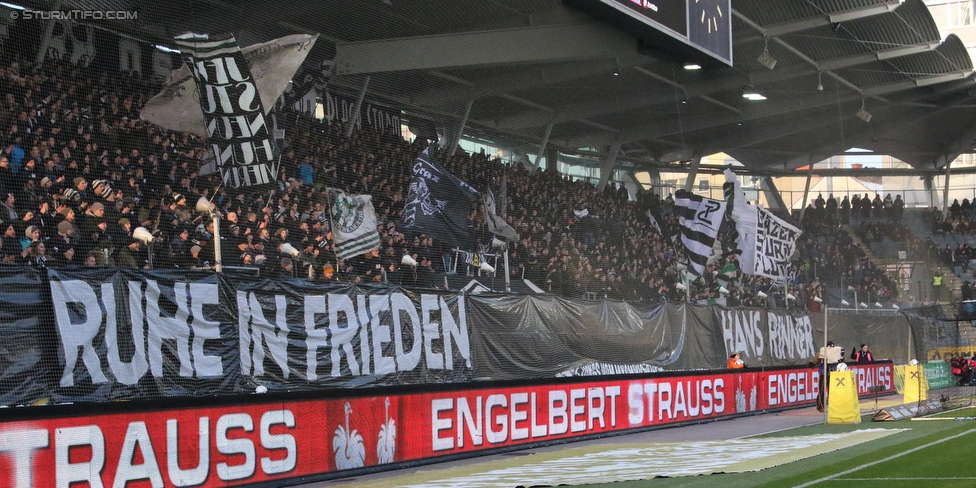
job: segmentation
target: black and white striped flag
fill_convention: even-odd
[[[675,195],[674,211],[678,214],[681,225],[681,240],[686,249],[688,259],[692,270],[698,275],[702,274],[707,261],[712,253],[712,248],[719,231],[727,204],[723,201],[705,198],[680,189]]]
[[[649,219],[651,226],[661,235],[666,238],[669,244],[673,244],[672,237],[663,229],[655,215],[650,211],[652,210],[647,210],[645,214]]]

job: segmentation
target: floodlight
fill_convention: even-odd
[[[857,111],[855,115],[866,123],[869,123],[873,115],[866,111],[863,99],[861,108]]]
[[[757,59],[758,62],[767,68],[771,70],[775,68],[777,61],[769,52],[768,48],[769,47],[765,48]]]

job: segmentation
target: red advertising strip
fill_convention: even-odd
[[[230,486],[303,476],[324,475],[342,470],[476,452],[481,450],[721,417],[763,409],[777,409],[814,403],[818,392],[818,373],[808,367],[767,371],[722,372],[688,376],[609,379],[544,385],[473,389],[399,395],[270,402],[262,404],[164,410],[0,423],[0,487],[65,486],[124,486],[131,488],[158,486]],[[862,394],[875,384],[894,391],[891,362],[854,367]]]

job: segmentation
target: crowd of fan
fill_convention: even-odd
[[[326,281],[385,282],[416,286],[435,286],[434,275],[455,269],[445,257],[457,255],[427,234],[397,230],[414,162],[427,143],[405,141],[397,134],[376,132],[365,126],[346,139],[342,128],[290,110],[278,113],[286,134],[278,183],[268,192],[235,192],[222,187],[218,176],[198,174],[205,147],[195,136],[171,133],[140,120],[138,110],[160,87],[137,74],[95,73],[86,68],[50,63],[36,69],[17,59],[0,68],[0,93],[6,96],[0,110],[0,127],[7,127],[0,162],[0,217],[4,230],[0,251],[3,263],[24,263],[34,266],[115,266],[131,268],[207,268],[214,264],[213,221],[193,211],[200,196],[213,201],[221,215],[221,262],[226,266],[254,268],[263,276],[276,278],[303,277]],[[786,291],[768,278],[740,276],[729,284],[719,272],[737,257],[731,252],[709,266],[687,293],[677,288],[681,247],[670,237],[678,233],[677,217],[669,210],[673,201],[643,190],[630,202],[626,189],[612,185],[599,192],[592,184],[563,177],[553,167],[539,172],[520,164],[508,165],[484,155],[434,153],[448,171],[479,189],[507,187],[503,213],[522,238],[509,246],[511,276],[531,280],[557,294],[573,297],[595,296],[636,301],[719,299],[721,287],[727,285],[729,305],[776,306],[787,304],[786,295],[796,296],[795,306],[817,309],[824,292],[817,278],[827,269],[840,270],[850,282],[883,296],[894,289],[838,227],[833,215],[847,204],[819,198],[807,220],[797,259],[797,272]],[[327,186],[373,197],[382,249],[346,260],[336,260],[328,215]],[[490,241],[483,207],[475,206],[467,219],[472,245]],[[151,251],[132,232],[142,226],[155,236]],[[665,236],[654,230],[645,214],[649,210],[660,217]],[[879,206],[859,207],[858,212],[887,211],[884,201]],[[411,254],[418,266],[401,265],[402,255]],[[285,243],[299,250],[298,257],[281,251]],[[464,274],[475,268],[461,262],[456,271]]]
[[[839,201],[830,193],[826,199],[819,193],[818,197],[807,205],[806,212],[817,217],[822,217],[832,224],[847,224],[867,220],[887,220],[893,222],[900,222],[904,214],[905,203],[900,194],[894,197],[889,193],[883,198],[877,193],[873,199],[866,193],[862,196],[857,193],[850,197],[846,195]]]
[[[932,225],[933,233],[938,234],[976,234],[976,213],[973,205],[967,197],[960,203],[958,199],[955,199],[948,209],[948,218],[944,218],[943,214],[938,211],[933,212],[932,217]]]

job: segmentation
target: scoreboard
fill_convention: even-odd
[[[563,0],[568,4],[585,11],[597,18],[631,33],[661,50],[673,52],[691,60],[698,58],[694,51],[727,65],[732,65],[731,0]]]

